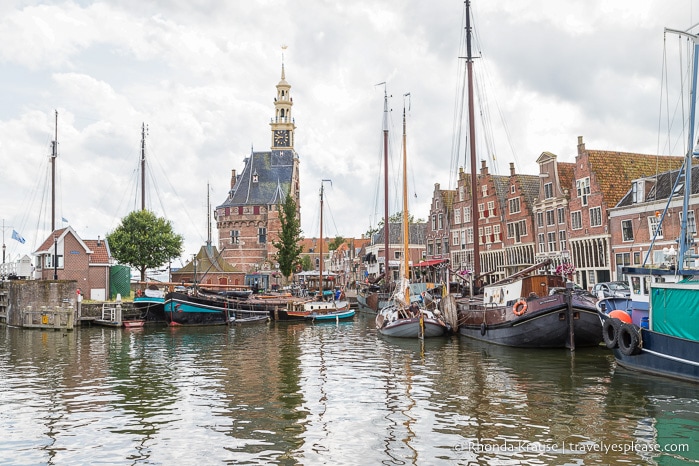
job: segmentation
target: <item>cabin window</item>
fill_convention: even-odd
[[[263,227],[259,228],[258,229],[258,241],[261,245],[262,244],[266,243],[266,237],[267,229]]]
[[[622,220],[621,224],[622,234],[622,240],[625,242],[634,240],[632,221],[633,220]]]
[[[577,230],[582,229],[582,222],[581,211],[574,211],[576,212],[571,212],[571,226],[573,230]]]
[[[590,194],[590,179],[591,178],[587,177],[576,181],[576,191],[577,195],[581,200],[582,205],[585,206],[588,204],[588,198]]]
[[[545,199],[549,199],[553,197],[553,187],[552,183],[545,183],[544,186],[544,197]]]
[[[632,277],[631,278],[631,289],[633,294],[641,294],[641,282],[640,277],[636,276]]]

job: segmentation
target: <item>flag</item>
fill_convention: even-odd
[[[68,223],[70,222],[66,219],[64,218],[66,217],[62,217],[62,222],[64,223]]]
[[[23,244],[25,243],[25,239],[15,230],[13,229],[12,235],[12,239],[16,240],[21,243]]]

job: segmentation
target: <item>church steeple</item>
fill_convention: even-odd
[[[271,149],[276,150],[293,149],[294,143],[294,134],[295,126],[292,114],[293,99],[291,98],[290,91],[291,87],[285,79],[284,57],[282,51],[282,58],[281,79],[277,85],[277,95],[274,101],[275,109],[275,115],[270,124],[272,133],[272,138]],[[282,50],[286,50],[286,46],[282,46]]]

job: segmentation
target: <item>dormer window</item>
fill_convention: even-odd
[[[645,198],[644,188],[645,184],[644,181],[636,181],[632,183],[632,203],[636,204],[644,202]]]
[[[255,171],[252,176],[252,181],[253,183],[257,183],[259,178],[257,172]]]

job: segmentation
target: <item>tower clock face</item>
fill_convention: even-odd
[[[284,147],[288,147],[290,143],[289,135],[289,131],[285,130],[275,130],[274,135],[274,140],[275,146]]]

